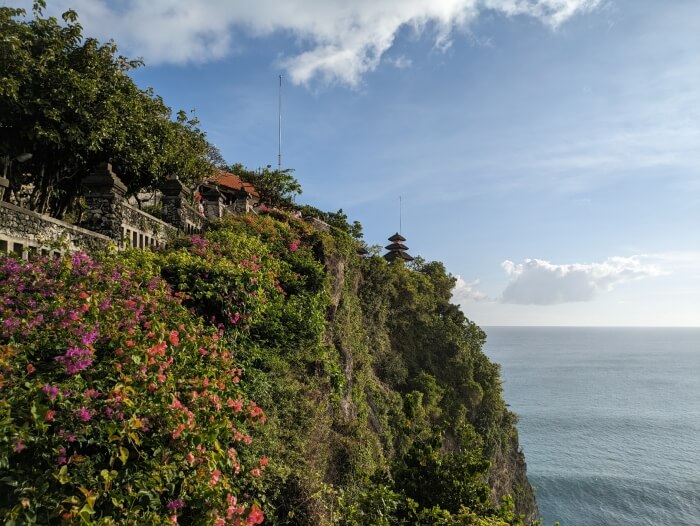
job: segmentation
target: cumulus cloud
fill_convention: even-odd
[[[468,301],[481,301],[490,299],[486,294],[478,290],[479,280],[476,280],[472,282],[466,282],[461,276],[457,276],[455,285],[452,292],[454,303],[461,304]]]
[[[114,38],[130,55],[143,56],[148,63],[178,63],[201,62],[220,59],[233,51],[240,36],[264,37],[276,33],[292,36],[298,43],[297,53],[280,58],[280,64],[294,83],[306,84],[316,79],[356,86],[364,74],[377,68],[401,28],[411,28],[418,33],[428,32],[437,48],[448,48],[455,31],[466,29],[483,11],[493,11],[509,16],[524,15],[533,17],[555,29],[576,14],[595,8],[602,0],[353,0],[267,0],[245,1],[215,0],[198,1],[184,0],[54,0],[49,7],[53,10],[76,8],[88,33],[103,38]]]
[[[511,279],[503,292],[501,301],[505,303],[547,305],[571,302],[579,302],[592,300],[598,292],[611,290],[615,286],[622,283],[662,274],[658,266],[647,261],[644,256],[632,256],[630,257],[612,257],[602,262],[585,264],[577,263],[560,265],[537,259],[527,259],[522,263],[517,264],[511,261],[504,261],[501,265]]]

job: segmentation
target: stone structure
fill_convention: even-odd
[[[407,253],[408,247],[402,243],[407,240],[397,232],[388,239],[391,243],[385,247],[388,251],[383,257],[390,263],[397,259],[400,259],[406,261],[413,261],[414,258]]]
[[[206,223],[205,215],[189,204],[192,199],[192,192],[176,177],[168,179],[160,188],[163,195],[162,201],[163,217],[166,222],[173,226],[179,231],[188,234],[200,233],[203,229]]]
[[[87,206],[87,216],[82,224],[85,228],[102,234],[114,240],[120,241],[122,234],[124,195],[128,189],[112,170],[110,163],[101,163],[91,175],[82,180],[82,184],[85,191],[85,198]]]
[[[108,247],[112,240],[105,235],[87,230],[0,200],[0,254],[13,253],[21,257],[26,257],[32,253],[40,253],[44,255],[58,255],[67,250],[71,251],[80,250],[93,250]]]
[[[0,200],[0,254],[14,253],[22,257],[34,252],[57,255],[66,251],[91,250],[108,247],[113,244],[120,248],[127,247],[142,248],[162,246],[179,233],[189,234],[200,233],[205,228],[207,221],[204,214],[187,203],[190,197],[189,190],[177,179],[169,179],[164,186],[163,208],[165,221],[148,214],[128,203],[125,197],[127,188],[113,171],[110,163],[103,163],[82,181],[87,207],[84,220],[79,227]],[[8,180],[0,177],[0,197],[8,185]]]
[[[244,181],[236,175],[224,171],[220,171],[199,187],[207,217],[211,219],[223,217],[226,213],[250,213],[259,204],[260,200],[258,192],[251,184]],[[213,216],[209,215],[210,210]]]
[[[89,176],[82,181],[88,210],[86,219],[82,224],[85,228],[102,234],[110,238],[120,247],[128,246],[136,248],[143,248],[163,245],[179,230],[178,226],[169,224],[148,214],[129,204],[125,198],[127,188],[113,171],[110,163],[103,163]]]
[[[226,212],[226,208],[224,204],[224,197],[217,187],[205,185],[200,185],[200,193],[205,216],[210,220],[216,220],[222,218]]]
[[[171,238],[177,234],[177,228],[140,210],[124,201],[122,204],[122,224],[120,236],[121,246],[130,246],[136,248],[156,247],[164,244]]]

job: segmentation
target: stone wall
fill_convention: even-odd
[[[0,201],[0,254],[14,253],[25,258],[29,253],[39,252],[45,255],[57,255],[67,251],[104,249],[109,246],[111,239],[104,235],[39,214],[6,202]]]
[[[129,247],[140,248],[157,247],[167,244],[175,235],[201,233],[205,227],[208,219],[203,214],[188,203],[190,191],[176,179],[169,180],[165,185],[163,204],[165,222],[128,203],[125,197],[127,188],[113,171],[110,163],[103,163],[82,181],[87,208],[84,220],[79,227],[0,200],[0,254],[14,253],[24,258],[33,252],[56,255],[67,251],[103,249],[112,244],[119,248]],[[8,181],[0,177],[0,197]]]
[[[178,231],[189,234],[201,233],[207,223],[207,219],[204,214],[188,203],[192,201],[192,192],[176,177],[167,180],[160,188],[163,195],[162,201],[163,219],[168,223],[175,227]]]
[[[171,225],[144,212],[125,201],[121,203],[122,211],[121,216],[122,220],[120,246],[128,246],[136,248],[157,247],[166,244],[168,240],[177,235],[177,229]]]

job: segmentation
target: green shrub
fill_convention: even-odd
[[[81,523],[86,524],[172,524],[179,519],[188,524],[219,524],[263,520],[255,497],[267,459],[253,456],[249,446],[266,414],[253,402],[246,399],[240,385],[243,372],[235,362],[235,353],[215,329],[206,326],[181,305],[183,295],[175,292],[146,266],[129,265],[108,257],[100,261],[78,252],[68,259],[21,261],[5,258],[0,261],[0,313],[3,320],[0,336],[0,514],[7,524]]]

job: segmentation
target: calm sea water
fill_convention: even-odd
[[[520,441],[526,455],[529,479],[535,487],[539,508],[546,526],[558,519],[562,526],[638,526],[647,525],[700,526],[700,329],[521,328],[485,328],[489,337],[484,352],[501,365],[506,400],[519,416]]]

